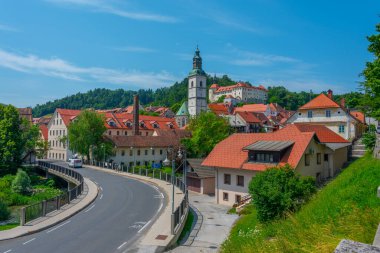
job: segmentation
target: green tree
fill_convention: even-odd
[[[94,146],[92,151],[94,156],[95,160],[100,161],[107,161],[107,160],[109,157],[114,155],[114,147],[113,143],[104,139],[100,145],[98,145]]]
[[[29,177],[26,172],[20,169],[19,169],[14,180],[12,182],[12,191],[16,193],[22,194],[26,194],[30,192],[31,188],[31,181]]]
[[[17,167],[21,166],[21,156],[23,152],[24,148],[23,133],[20,126],[22,122],[17,109],[11,105],[5,106],[0,104],[0,168],[2,174],[9,173],[14,173]]]
[[[223,103],[226,96],[227,95],[223,95],[221,96],[220,96],[216,102],[217,103]]]
[[[99,146],[104,142],[103,134],[106,131],[104,116],[93,111],[89,110],[85,110],[78,116],[76,120],[69,125],[68,129],[69,149],[84,156],[86,156],[89,160],[90,156],[90,150]]]
[[[365,79],[365,80],[361,85],[364,91],[364,98],[362,101],[362,105],[364,109],[371,116],[376,118],[380,121],[380,57],[380,22],[376,27],[377,34],[372,35],[367,38],[370,43],[368,51],[374,55],[374,61],[366,63],[366,67],[362,73]]]
[[[39,127],[36,125],[34,125],[26,119],[22,118],[21,121],[22,138],[23,154],[26,155],[30,154],[32,152],[36,151],[37,143],[38,142],[40,133],[39,132]]]
[[[8,219],[9,219],[10,215],[10,212],[6,204],[1,201],[0,202],[0,221],[4,221]]]
[[[192,132],[192,137],[187,139],[183,139],[183,143],[187,149],[190,156],[195,157],[205,157],[209,154],[216,144],[223,140],[229,135],[230,131],[230,127],[226,119],[218,116],[211,112],[202,112],[199,116],[191,119],[189,125],[188,129]]]
[[[47,157],[47,154],[50,148],[48,141],[42,139],[38,139],[35,146],[36,148],[36,152],[37,158],[42,159]]]
[[[259,220],[264,222],[285,216],[287,212],[292,212],[297,210],[303,203],[309,199],[316,190],[314,178],[308,177],[302,177],[294,171],[292,167],[288,165],[284,165],[286,166],[270,168],[265,171],[260,173],[253,177],[249,185],[249,193],[251,194],[253,203],[257,210],[257,215]]]
[[[370,125],[368,129],[363,135],[362,139],[364,146],[365,144],[366,149],[372,152],[375,146],[376,142],[376,129],[375,125]]]

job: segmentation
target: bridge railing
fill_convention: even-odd
[[[173,184],[183,193],[183,197],[179,206],[173,211],[171,218],[171,230],[172,234],[176,235],[181,231],[189,210],[188,192],[184,182],[182,178],[176,176],[172,178],[172,175],[164,172],[160,170],[149,168],[145,168],[130,166],[124,164],[94,161],[90,161],[86,160],[88,161],[83,161],[84,164],[105,168],[116,171],[125,172],[157,179]]]
[[[49,172],[56,172],[55,175],[60,176],[72,179],[77,186],[60,195],[53,198],[49,199],[21,208],[20,213],[20,225],[22,226],[34,220],[44,216],[54,211],[59,210],[63,206],[70,203],[71,201],[75,199],[83,192],[84,186],[84,180],[82,175],[76,171],[59,165],[43,161],[38,161],[38,166],[42,169]]]

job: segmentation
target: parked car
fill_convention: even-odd
[[[82,168],[82,166],[83,164],[81,159],[73,158],[74,159],[69,159],[69,164],[68,162],[69,167],[76,168]]]

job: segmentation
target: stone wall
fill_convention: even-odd
[[[376,134],[377,137],[376,142],[376,143],[373,154],[375,158],[380,159],[380,134]]]

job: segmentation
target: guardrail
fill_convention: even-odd
[[[171,231],[173,235],[176,235],[181,229],[186,217],[189,210],[188,192],[184,183],[182,179],[178,177],[172,178],[172,175],[161,171],[156,169],[147,169],[139,167],[127,166],[123,164],[102,162],[94,161],[83,161],[84,164],[105,168],[111,169],[111,170],[129,173],[148,177],[157,179],[173,184],[178,188],[184,193],[183,198],[179,206],[175,210],[172,214],[171,219]]]
[[[38,166],[42,169],[51,173],[53,172],[56,176],[68,177],[74,181],[77,186],[70,190],[56,197],[37,203],[24,207],[20,209],[20,225],[22,226],[29,222],[41,217],[45,216],[50,213],[54,211],[58,210],[63,206],[70,203],[71,201],[75,199],[83,192],[84,186],[84,181],[83,176],[79,173],[71,169],[58,165],[42,161],[38,161]]]

